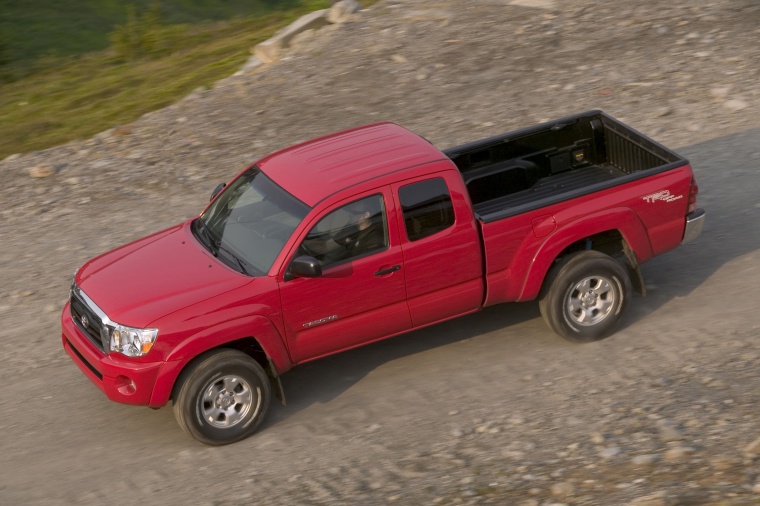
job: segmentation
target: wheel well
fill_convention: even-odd
[[[552,273],[556,271],[555,267],[563,261],[568,256],[574,253],[589,250],[599,251],[617,259],[621,258],[624,254],[625,249],[624,246],[625,242],[619,231],[615,230],[611,230],[592,235],[581,239],[570,244],[557,255],[545,276],[539,294],[539,298],[544,298],[553,279]]]
[[[268,370],[270,366],[267,354],[257,340],[253,337],[248,337],[225,343],[216,348],[229,348],[238,350],[248,355],[261,365],[264,370]]]
[[[577,252],[587,250],[592,250],[607,254],[614,259],[622,263],[628,272],[634,287],[642,296],[646,295],[646,291],[644,283],[635,255],[628,245],[625,239],[619,231],[615,229],[592,235],[574,242],[566,247],[555,259],[554,264],[555,265],[568,255]],[[545,293],[547,279],[545,279],[541,294]]]
[[[217,348],[230,348],[235,349],[247,354],[257,362],[264,369],[270,381],[276,398],[284,405],[286,404],[285,393],[278,373],[274,364],[270,359],[261,345],[254,337],[248,337],[225,343]]]
[[[205,351],[192,359],[185,365],[175,381],[169,398],[174,400],[177,388],[190,366],[204,356],[216,350],[225,349],[234,349],[242,352],[248,355],[252,358],[266,371],[268,375],[272,374],[268,358],[264,350],[255,338],[251,337],[247,337],[225,343]]]
[[[606,254],[614,258],[618,258],[625,253],[625,240],[622,235],[618,230],[609,230],[579,240],[567,246],[557,257],[555,261],[559,261],[567,255],[578,251],[589,250],[595,250]]]
[[[269,358],[262,346],[255,337],[247,337],[224,343],[214,348],[207,350],[199,356],[201,356],[220,349],[232,349],[240,351],[248,355],[260,365],[266,373],[272,385],[273,390],[276,397],[284,406],[286,402],[284,391],[279,375],[274,364]],[[170,395],[170,399],[175,399],[177,385],[181,383],[181,379],[191,363],[198,359],[196,356],[190,363],[186,364],[183,370],[175,381],[172,391]]]

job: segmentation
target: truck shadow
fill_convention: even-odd
[[[398,359],[471,339],[482,337],[492,343],[473,343],[474,346],[493,346],[492,339],[516,345],[518,341],[536,339],[535,332],[531,331],[517,333],[513,335],[483,336],[488,333],[515,327],[545,327],[535,302],[497,305],[483,311],[334,355],[296,367],[282,378],[288,405],[284,406],[275,401],[262,428],[274,425],[315,403],[327,403],[340,395],[377,368]],[[564,347],[564,341],[547,331],[546,342],[553,341]]]
[[[646,299],[636,298],[622,326],[629,325],[655,311],[674,298],[687,296],[729,261],[760,248],[760,234],[756,232],[760,203],[757,190],[760,186],[760,150],[760,128],[676,149],[692,163],[700,188],[698,204],[707,210],[706,224],[702,234],[695,242],[653,259],[642,266],[645,281],[651,288]],[[521,325],[539,318],[537,303],[507,304],[486,309],[482,312],[316,361],[296,368],[283,377],[288,406],[274,405],[262,429],[272,426],[315,403],[326,403],[340,395],[379,366],[396,359],[480,336],[486,333]],[[546,329],[546,338],[561,348],[569,345]],[[510,341],[537,338],[533,331],[529,337],[521,332],[509,337]],[[535,324],[543,327],[543,322],[539,320]]]

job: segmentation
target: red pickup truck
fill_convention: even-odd
[[[75,272],[69,300],[62,313],[62,347],[95,385],[114,401],[158,408],[171,401],[180,426],[196,440],[213,445],[235,442],[254,433],[274,395],[285,402],[279,375],[302,363],[505,302],[538,299],[540,310],[550,329],[570,340],[584,343],[608,336],[622,316],[633,289],[644,290],[638,265],[700,235],[705,211],[696,208],[697,186],[688,161],[600,111],[591,111],[442,151],[424,139],[393,123],[373,124],[311,140],[264,157],[217,190],[200,216],[92,259]]]

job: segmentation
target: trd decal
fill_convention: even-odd
[[[675,195],[671,194],[669,190],[662,190],[655,193],[642,197],[642,199],[648,203],[653,203],[659,200],[667,202],[672,202],[683,198],[683,195]]]

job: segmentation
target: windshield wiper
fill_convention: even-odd
[[[244,265],[243,261],[231,251],[228,249],[219,245],[217,251],[223,251],[236,262],[240,269],[243,274],[250,275]]]
[[[197,226],[198,230],[202,231],[206,239],[207,244],[210,251],[215,257],[218,256],[219,244],[215,240],[208,226],[202,218],[198,218],[195,222],[200,224]]]
[[[220,242],[215,240],[207,224],[200,218],[195,221],[198,222],[197,228],[199,232],[199,237],[205,239],[204,243],[205,243],[210,251],[215,257],[219,257],[219,251],[224,251],[228,257],[233,259],[243,274],[250,275],[244,264],[244,262],[230,250],[221,246]]]

